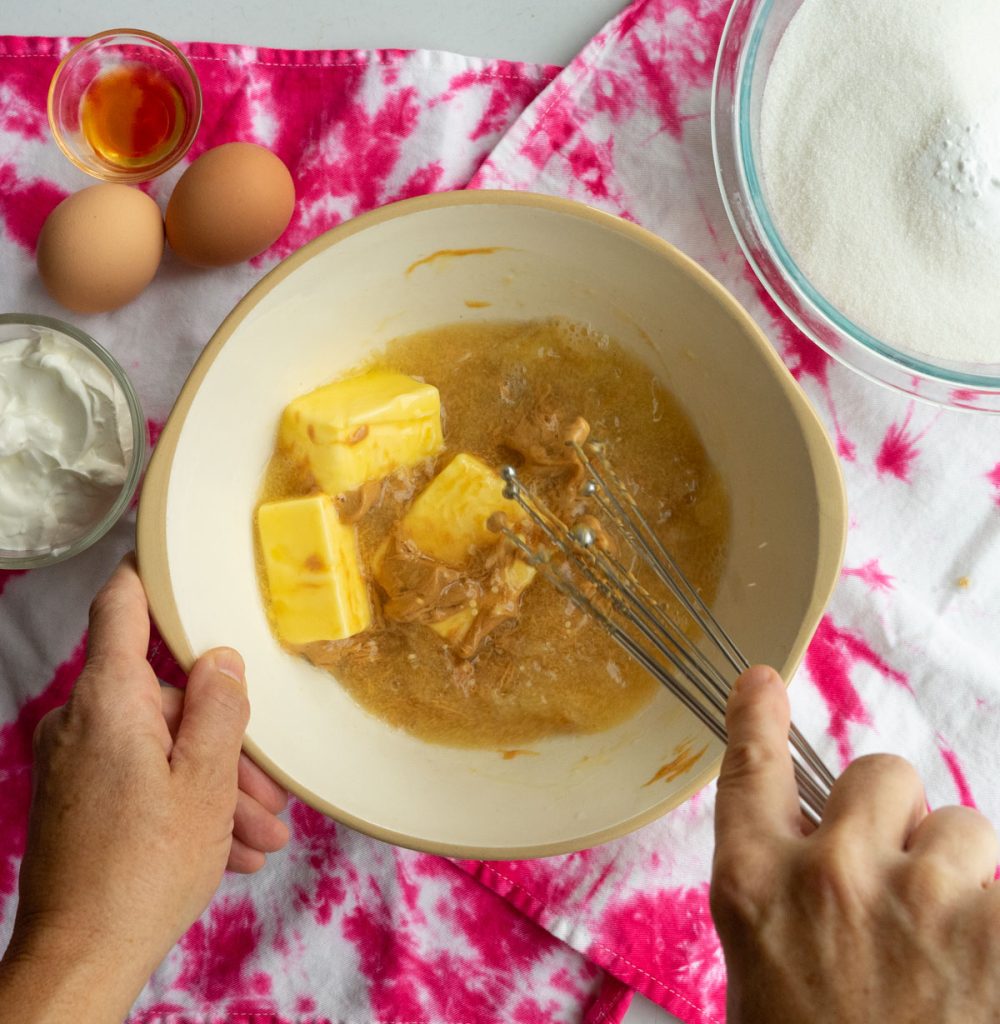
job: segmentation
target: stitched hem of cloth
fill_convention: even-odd
[[[332,1017],[319,1011],[289,1014],[267,1008],[234,1011],[190,1010],[139,1010],[129,1015],[125,1024],[233,1024],[242,1020],[248,1024],[485,1024],[482,1020],[445,1019],[441,1018],[403,1019],[343,1017]],[[617,978],[606,973],[604,981],[593,1002],[585,1009],[582,1019],[583,1024],[620,1024],[631,1002],[634,991]],[[494,1024],[508,1024],[498,1019]]]
[[[204,1013],[184,1011],[141,1011],[126,1018],[125,1024],[230,1024],[244,1020],[253,1024],[485,1024],[482,1020],[476,1021],[430,1018],[400,1020],[383,1018],[331,1017],[327,1015],[314,1013],[294,1015],[289,1016],[275,1011],[230,1011]],[[613,1017],[605,1015],[588,1019],[587,1024],[618,1024],[627,1009],[627,1002],[625,1007]],[[615,1013],[621,1002],[631,994],[626,988],[612,999],[609,1012]],[[508,1024],[498,1018],[494,1024]]]
[[[578,95],[591,80],[594,68],[599,63],[595,58],[626,32],[632,20],[623,17],[623,12],[617,15],[596,35],[587,44],[557,77],[530,103],[493,148],[466,187],[471,188],[531,188],[531,185],[509,185],[503,183],[503,167],[506,161],[517,161],[525,158],[525,152],[545,125],[554,108],[568,98]],[[482,185],[478,179],[485,167],[499,178],[499,183]],[[553,155],[559,152],[559,146],[553,144],[552,151]],[[633,3],[626,10],[636,10]]]
[[[191,61],[220,61],[269,67],[347,69],[379,65],[388,65],[415,60],[429,68],[482,71],[487,78],[553,80],[563,69],[555,65],[468,56],[443,50],[371,49],[327,49],[307,50],[276,48],[230,43],[195,42],[177,43]],[[60,59],[82,37],[0,35],[0,58],[29,58]]]
[[[455,1020],[438,1018],[405,1019],[364,1017],[331,1017],[327,1015],[312,1013],[289,1016],[275,1011],[241,1011],[204,1013],[181,1011],[142,1011],[127,1018],[125,1024],[230,1024],[234,1022],[245,1021],[255,1024],[483,1024],[482,1021]],[[495,1024],[507,1024],[498,1020]]]
[[[582,1024],[620,1024],[628,1010],[635,993],[634,989],[622,983],[620,979],[605,971],[601,988],[594,1000],[585,1010]]]
[[[591,940],[585,948],[573,942],[571,936],[562,940],[618,979],[689,1024],[724,1024],[723,1020],[693,1001],[666,981],[651,974],[623,954],[600,942]],[[553,926],[560,918],[540,898],[487,862],[461,862],[464,869],[550,932],[557,933]],[[501,881],[503,891],[490,881],[491,877]]]

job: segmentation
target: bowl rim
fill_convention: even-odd
[[[818,416],[758,325],[716,278],[669,243],[645,228],[573,200],[521,191],[463,190],[405,199],[364,213],[323,233],[279,263],[241,299],[212,336],[186,380],[155,447],[140,497],[137,522],[137,558],[152,616],[165,642],[185,671],[189,671],[195,660],[175,603],[166,548],[166,496],[173,460],[186,417],[202,382],[222,348],[258,303],[291,273],[319,253],[365,229],[401,217],[445,206],[514,205],[546,210],[587,220],[653,250],[721,303],[768,362],[802,430],[818,495],[823,494],[828,504],[819,511],[817,564],[809,605],[781,674],[788,680],[800,663],[838,578],[847,535],[846,494],[838,460]],[[718,776],[722,755],[700,766],[686,786],[636,815],[573,840],[560,840],[517,847],[478,846],[421,839],[357,817],[309,789],[273,761],[253,740],[245,737],[243,748],[249,757],[299,799],[330,818],[377,839],[424,852],[467,859],[499,860],[536,858],[573,852],[619,838],[653,821],[686,801]]]
[[[717,182],[727,217],[742,251],[757,278],[791,323],[831,356],[874,384],[901,391],[916,400],[961,411],[981,411],[974,407],[917,392],[857,365],[818,335],[775,286],[756,255],[735,212],[729,190],[735,183],[767,254],[792,292],[822,324],[847,342],[855,344],[882,365],[933,383],[995,396],[1000,394],[1000,372],[977,372],[975,364],[946,365],[927,356],[902,350],[862,327],[819,291],[788,250],[770,212],[760,169],[750,139],[750,91],[764,25],[772,13],[775,0],[734,0],[722,31],[713,74],[710,103],[712,150]],[[729,37],[744,20],[749,25],[739,53],[733,91],[734,108],[732,122],[723,124],[719,114],[720,80]],[[720,153],[720,132],[733,131],[733,154],[736,164],[736,182],[730,181]],[[999,364],[981,364],[992,368]]]
[[[92,177],[104,182],[127,184],[137,184],[153,180],[168,171],[184,158],[196,139],[203,115],[203,95],[200,80],[191,62],[175,43],[149,30],[126,27],[120,27],[100,31],[82,39],[71,47],[60,61],[52,75],[46,95],[47,120],[52,137],[63,154],[75,167]],[[132,36],[156,44],[175,58],[190,80],[193,87],[194,103],[184,134],[175,149],[155,163],[148,166],[112,173],[102,173],[94,167],[81,161],[65,141],[54,110],[54,101],[57,85],[70,63],[83,49],[94,43],[118,35]]]

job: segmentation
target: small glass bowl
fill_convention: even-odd
[[[202,96],[200,84],[192,66],[176,46],[160,36],[137,29],[113,29],[93,35],[74,46],[59,64],[50,83],[47,106],[49,123],[55,140],[68,159],[84,172],[107,182],[136,183],[155,178],[176,164],[189,149],[197,133],[202,114]],[[98,77],[114,69],[137,65],[161,76],[175,89],[184,118],[184,124],[168,149],[152,155],[148,160],[112,161],[91,144],[84,130],[82,111],[85,94]]]
[[[84,348],[108,368],[126,400],[131,420],[132,456],[121,491],[112,505],[102,517],[70,542],[46,549],[14,551],[0,547],[0,569],[30,569],[51,565],[73,557],[93,545],[111,529],[127,509],[141,477],[147,453],[147,430],[144,417],[135,391],[125,371],[110,353],[82,330],[55,318],[42,315],[13,313],[0,315],[0,342],[22,337],[36,328],[43,328],[61,336],[67,342]]]
[[[768,208],[760,172],[759,131],[762,95],[771,63],[782,35],[803,0],[735,0],[724,29],[714,75],[712,102],[712,134],[715,165],[724,204],[738,240],[755,273],[780,308],[797,327],[839,361],[870,380],[924,400],[957,409],[1000,412],[1000,365],[934,360],[895,348],[862,328],[829,302],[811,283],[784,246]]]

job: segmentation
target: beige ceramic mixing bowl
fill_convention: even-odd
[[[758,328],[721,285],[667,243],[635,226],[575,203],[521,193],[460,192],[405,201],[357,218],[319,237],[277,267],[240,302],[213,337],[188,380],[155,450],[139,511],[139,561],[155,619],[182,666],[213,645],[233,645],[245,655],[252,712],[245,745],[250,755],[299,797],[330,816],[381,839],[432,852],[485,859],[541,856],[585,848],[622,835],[678,805],[717,775],[722,747],[664,691],[634,719],[601,734],[555,738],[529,745],[536,755],[506,759],[496,750],[455,749],[428,744],[384,724],[360,708],[328,674],[281,650],[269,628],[255,576],[252,512],[282,409],[292,398],[340,374],[395,336],[455,321],[566,316],[613,335],[650,365],[685,406],[729,488],[732,504],[732,544],[714,610],[752,660],[774,663],[787,679],[799,662],[838,574],[845,529],[845,498],[835,455],[811,407]]]

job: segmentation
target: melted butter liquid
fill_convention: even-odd
[[[570,420],[580,414],[590,422],[593,438],[605,441],[610,462],[634,490],[636,500],[665,545],[706,600],[712,602],[724,564],[729,530],[729,499],[687,416],[646,366],[611,340],[563,320],[456,324],[397,339],[357,371],[383,367],[421,378],[440,389],[446,449],[436,464],[439,468],[458,452],[471,452],[498,468],[511,459],[503,440],[540,399]],[[329,668],[358,703],[378,717],[423,739],[452,746],[511,748],[557,734],[598,732],[633,716],[650,700],[658,684],[596,625],[539,575],[524,594],[519,621],[501,626],[473,662],[457,662],[437,635],[423,625],[379,622],[345,654],[342,645],[310,644],[300,652],[316,664]],[[362,558],[365,564],[412,500],[411,488],[387,488],[384,500],[358,524]],[[261,500],[307,494],[311,484],[278,451],[270,463]],[[418,473],[419,487],[430,478],[430,465]]]

